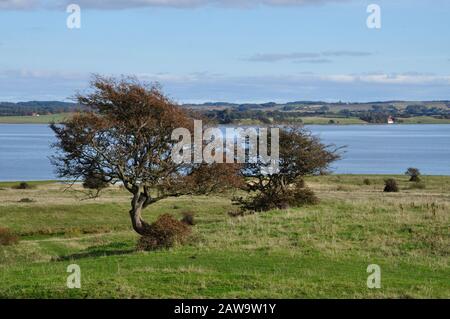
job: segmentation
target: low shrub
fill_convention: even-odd
[[[31,203],[35,202],[35,200],[28,198],[23,198],[19,200],[19,203]]]
[[[32,189],[34,187],[26,182],[21,182],[20,184],[12,187],[12,188],[17,189],[24,190],[28,189]]]
[[[392,179],[389,179],[385,180],[385,185],[384,192],[399,192],[399,188],[397,183],[396,180],[391,178]]]
[[[12,231],[7,228],[0,227],[0,245],[5,246],[10,245],[17,244],[19,240],[19,237],[12,232]]]
[[[139,250],[150,251],[158,249],[174,247],[177,244],[182,244],[186,242],[191,233],[191,228],[187,225],[168,214],[162,214],[155,222],[150,225],[146,235],[141,237],[138,241],[137,248]]]
[[[372,184],[371,180],[369,178],[365,178],[363,181],[363,184],[368,186]]]
[[[283,192],[273,193],[259,193],[252,197],[246,199],[242,198],[238,198],[236,201],[241,205],[242,209],[249,211],[267,211],[273,209],[286,209],[290,207],[299,207],[305,205],[311,205],[319,203],[319,199],[311,189],[304,186],[303,181],[298,185],[294,185],[294,187],[287,189]]]
[[[196,223],[195,218],[195,214],[193,212],[187,211],[182,213],[183,217],[181,221],[187,225],[194,226]]]

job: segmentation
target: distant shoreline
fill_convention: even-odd
[[[389,125],[386,123],[370,123],[355,117],[331,117],[311,116],[299,117],[303,121],[281,122],[274,122],[269,124],[281,125],[330,125]],[[59,113],[57,114],[34,116],[0,116],[0,124],[41,124],[60,123],[72,113]],[[415,116],[417,117],[403,118],[398,118],[399,122],[390,125],[421,124],[450,124],[450,119],[441,119],[430,116]],[[249,125],[254,125],[267,124],[269,123],[262,123],[261,121],[252,119],[244,119],[228,124],[220,124],[223,125],[240,125],[244,126]]]

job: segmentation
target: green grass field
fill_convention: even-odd
[[[342,118],[338,117],[334,118],[324,117],[303,117],[302,120],[304,125],[314,125],[335,124],[340,124],[344,125],[353,124],[366,124],[368,123],[356,117],[348,118]]]
[[[119,188],[111,188],[99,199],[83,200],[84,196],[78,188],[64,192],[65,186],[54,182],[37,182],[31,190],[15,190],[12,183],[0,183],[0,226],[12,228],[22,239],[16,246],[0,246],[0,298],[254,298],[450,298],[449,246],[450,177],[424,177],[425,189],[415,189],[405,176],[397,176],[402,190],[398,193],[382,193],[384,176],[368,176],[372,185],[363,184],[365,176],[337,175],[308,178],[307,182],[321,198],[320,205],[274,211],[242,217],[231,217],[226,213],[231,210],[230,194],[208,197],[184,197],[166,200],[145,211],[145,218],[152,222],[160,213],[169,213],[179,217],[183,211],[195,211],[197,220],[193,237],[188,245],[152,252],[135,252],[137,236],[131,231],[128,215],[129,195]],[[379,264],[382,272],[382,288],[373,290],[366,288],[368,264]],[[74,263],[81,267],[82,289],[70,289],[66,288],[67,266]],[[35,201],[30,203],[18,203],[23,197]]]
[[[314,117],[313,116],[309,117],[294,118],[290,119],[295,123],[301,123],[305,125],[322,125],[333,124],[339,125],[362,124],[366,124],[368,123],[358,118],[353,118],[331,117]],[[235,124],[244,125],[254,125],[261,124],[260,120],[250,119],[242,119]]]
[[[450,119],[442,119],[436,118],[429,116],[416,116],[418,117],[405,118],[401,118],[398,120],[402,120],[402,124],[450,124]]]
[[[301,123],[305,125],[327,125],[331,124],[336,125],[356,125],[360,124],[373,125],[384,125],[382,124],[371,124],[356,117],[343,118],[341,117],[328,117],[312,116],[310,117],[294,118],[290,119],[296,123]],[[450,119],[440,119],[429,116],[417,116],[419,117],[401,118],[397,119],[398,121],[395,125],[410,124],[450,124]],[[258,120],[252,119],[243,119],[239,120],[237,124],[244,125],[257,125],[262,123]],[[297,121],[301,118],[301,122]]]
[[[69,114],[70,113],[61,113],[59,114],[46,115],[34,116],[0,116],[0,124],[48,124],[53,122],[58,123],[64,120]]]

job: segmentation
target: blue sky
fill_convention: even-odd
[[[0,101],[47,100],[65,100],[77,91],[87,89],[89,74],[98,73],[108,75],[135,75],[146,81],[158,81],[172,98],[179,102],[225,101],[233,102],[290,101],[294,100],[367,101],[400,99],[417,100],[433,100],[450,99],[450,1],[442,0],[373,0],[369,1],[345,0],[227,0],[110,0],[55,1],[33,0],[0,0]],[[369,29],[366,24],[367,6],[373,2],[381,7],[382,29]],[[81,29],[68,29],[66,7],[69,2],[79,4],[81,8]]]

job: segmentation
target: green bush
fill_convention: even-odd
[[[239,203],[244,210],[249,211],[254,211],[258,212],[263,211],[267,211],[273,209],[286,209],[290,207],[299,207],[305,205],[311,205],[319,203],[319,199],[311,189],[305,186],[302,179],[299,183],[288,189],[282,192],[272,193],[259,193],[256,195],[246,199],[240,198],[234,200]]]
[[[12,187],[12,188],[17,189],[23,190],[30,189],[34,188],[34,187],[26,182],[21,182],[20,184]]]
[[[193,212],[187,211],[182,213],[183,217],[181,221],[187,225],[194,226],[196,223],[195,218],[195,214]]]
[[[397,183],[395,179],[390,178],[390,179],[385,180],[385,185],[384,192],[399,192],[399,188]]]
[[[371,180],[369,178],[365,178],[363,181],[364,186],[365,185],[369,185],[368,186],[372,184]]]
[[[19,203],[31,203],[35,202],[35,200],[28,198],[23,198],[19,200]]]

